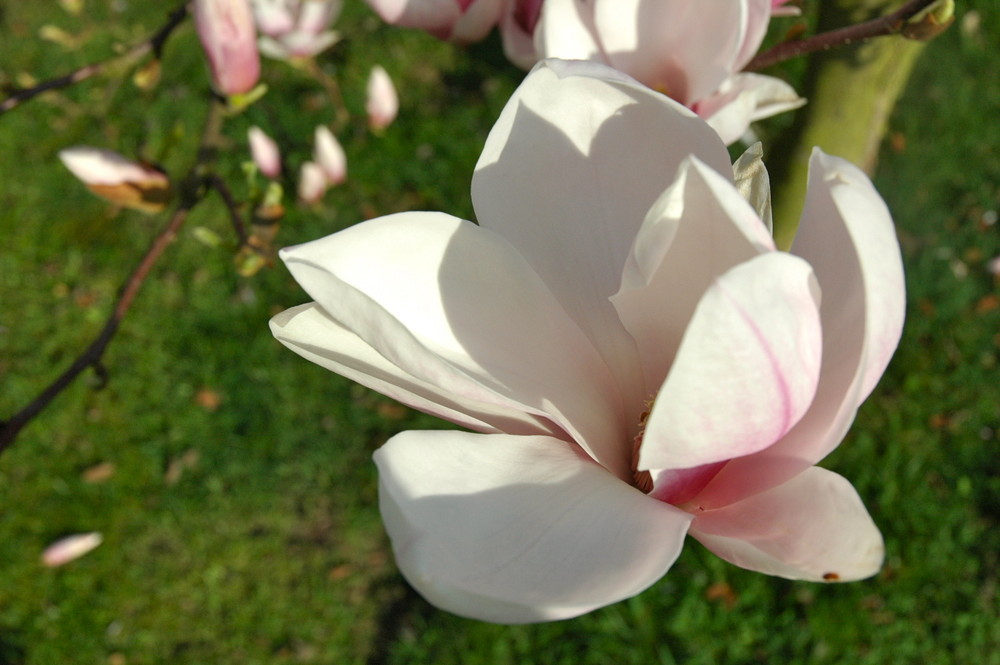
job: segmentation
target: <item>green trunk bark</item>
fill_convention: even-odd
[[[813,147],[817,146],[828,153],[845,158],[871,173],[874,168],[878,152],[892,109],[903,89],[923,44],[897,36],[889,36],[871,40],[865,43],[845,46],[812,56],[807,73],[805,90],[801,91],[809,103],[801,110],[795,124],[784,140],[773,145],[768,161],[771,170],[774,196],[774,232],[778,247],[784,249],[791,247],[805,198],[808,162]],[[825,31],[857,23],[889,12],[902,4],[896,0],[822,0],[818,31]]]

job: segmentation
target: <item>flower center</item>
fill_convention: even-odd
[[[639,455],[645,431],[645,427],[655,401],[656,395],[655,392],[650,398],[644,402],[644,409],[640,414],[638,420],[638,431],[633,438],[633,443],[630,466],[633,480],[633,485],[642,492],[648,494],[653,488],[653,481],[649,471],[638,469]]]

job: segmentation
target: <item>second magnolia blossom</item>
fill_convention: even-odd
[[[400,569],[413,586],[438,607],[478,619],[514,623],[568,618],[636,594],[667,572],[688,535],[737,566],[787,578],[819,581],[854,580],[876,574],[883,558],[883,540],[849,481],[815,464],[837,447],[895,351],[903,322],[904,290],[899,249],[889,213],[864,173],[843,160],[816,151],[811,163],[809,191],[794,250],[779,252],[751,200],[764,211],[768,200],[765,174],[754,159],[741,160],[736,179],[725,147],[713,130],[683,106],[601,65],[552,61],[538,66],[515,92],[490,134],[472,180],[472,196],[479,225],[441,213],[408,212],[372,220],[281,254],[292,274],[315,301],[287,311],[271,320],[274,336],[302,356],[403,402],[476,431],[415,431],[398,434],[376,452],[381,510]]]
[[[471,0],[368,0],[387,22],[426,29],[444,38],[468,42],[482,37],[494,25],[500,25],[508,58],[525,68],[544,58],[579,59],[605,63],[674,98],[703,116],[728,144],[737,140],[753,121],[795,108],[804,103],[790,86],[777,78],[740,72],[759,49],[773,13],[787,13],[784,0]]]

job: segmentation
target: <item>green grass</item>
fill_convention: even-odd
[[[199,207],[146,285],[104,360],[111,380],[100,390],[88,376],[69,388],[0,459],[0,664],[127,663],[617,664],[622,663],[1000,663],[1000,619],[997,584],[1000,543],[1000,383],[996,378],[1000,339],[1000,286],[984,265],[1000,252],[1000,225],[986,223],[1000,207],[1000,89],[992,82],[998,65],[1000,2],[977,0],[959,7],[980,11],[983,26],[972,36],[954,28],[930,45],[893,120],[876,181],[897,219],[908,271],[909,317],[899,353],[844,444],[824,464],[854,481],[886,537],[888,556],[884,572],[870,581],[834,587],[794,583],[742,571],[713,557],[693,541],[664,580],[640,596],[570,621],[522,627],[493,626],[440,613],[408,590],[395,568],[377,511],[372,451],[398,430],[439,425],[299,359],[273,341],[265,324],[272,313],[305,299],[281,266],[247,279],[236,276],[228,249],[206,247],[193,236],[197,225],[228,234],[225,212],[214,198]],[[207,82],[190,25],[169,41],[160,88],[149,94],[102,77],[0,116],[0,418],[20,407],[64,367],[99,329],[119,285],[164,220],[113,210],[76,183],[54,157],[67,144],[89,143],[154,157],[175,174],[189,166],[206,107]],[[349,4],[339,29],[349,38],[322,60],[341,84],[352,121],[340,133],[349,157],[350,180],[314,211],[292,209],[283,222],[280,244],[302,242],[371,216],[407,209],[433,209],[470,217],[469,179],[485,135],[521,75],[498,56],[496,39],[464,52],[420,34],[382,27],[360,3]],[[122,3],[124,14],[93,0],[79,19],[51,4],[15,3],[0,10],[0,86],[25,71],[42,78],[60,74],[153,31],[165,13],[153,3]],[[292,166],[308,158],[314,125],[332,120],[332,111],[307,78],[281,63],[265,64],[272,91],[264,102],[226,124],[232,146],[222,161],[226,174],[237,175],[248,125],[258,123],[290,144]],[[380,138],[364,130],[363,86],[369,67],[378,61],[394,76],[404,104],[399,120]],[[58,570],[40,566],[40,550],[63,534],[99,530],[106,540],[98,550]],[[91,38],[79,51],[35,39],[45,22]],[[84,471],[107,461],[116,471],[103,483],[86,482]],[[206,389],[222,400],[214,411],[199,404]]]

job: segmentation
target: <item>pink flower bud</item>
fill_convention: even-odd
[[[70,562],[88,553],[100,545],[103,539],[101,534],[97,532],[86,533],[70,535],[51,544],[43,552],[41,558],[43,564],[50,567],[58,567]]]
[[[248,0],[194,0],[192,7],[196,28],[210,65],[214,85],[218,92],[228,95],[246,93],[256,85],[260,74],[260,68],[253,14]]]
[[[345,152],[331,131],[325,126],[318,126],[315,131],[314,159],[322,168],[330,185],[338,185],[346,180],[347,172],[347,165]]]
[[[314,162],[305,162],[301,168],[298,186],[298,195],[301,200],[308,204],[313,204],[318,202],[324,195],[328,186],[328,181],[327,176],[323,168],[318,164]]]
[[[248,130],[248,139],[253,160],[259,169],[266,177],[274,179],[280,176],[281,170],[280,151],[274,140],[258,127],[254,126]]]
[[[369,126],[375,130],[383,129],[393,122],[398,112],[399,103],[396,90],[387,72],[380,66],[376,65],[372,70],[367,85],[366,109],[368,116]]]
[[[95,194],[116,204],[151,213],[162,211],[170,198],[170,181],[165,174],[151,166],[132,161],[115,152],[87,146],[76,146],[60,151],[59,156],[64,165]]]

